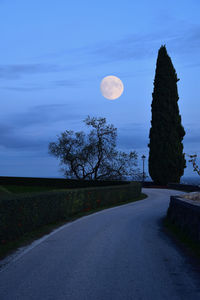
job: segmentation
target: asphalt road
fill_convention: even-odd
[[[164,233],[161,228],[161,218],[165,216],[171,195],[181,194],[182,192],[170,190],[149,189],[143,188],[143,190],[149,197],[141,201],[105,210],[85,217],[65,225],[48,235],[22,250],[0,269],[0,300],[62,300],[66,299],[75,300],[116,300],[120,299],[149,300],[193,300],[200,299],[200,275],[188,258]]]

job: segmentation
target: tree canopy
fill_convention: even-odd
[[[107,126],[105,118],[97,118],[88,116],[84,121],[87,126],[92,128],[92,129],[87,136],[83,131],[75,132],[71,130],[67,130],[59,135],[57,142],[51,142],[49,145],[49,153],[60,159],[60,163],[63,167],[61,170],[67,178],[75,178],[81,180],[126,180],[128,176],[129,180],[140,180],[142,176],[139,169],[134,168],[137,164],[137,154],[134,150],[127,154],[124,152],[115,150],[116,146],[117,129],[112,124]]]
[[[186,162],[183,151],[183,146],[182,141],[185,134],[185,130],[181,124],[181,117],[179,113],[177,83],[179,80],[165,46],[160,47],[158,53],[154,83],[154,89],[152,95],[153,98],[151,106],[152,115],[151,126],[149,135],[150,141],[148,145],[149,149],[149,173],[152,179],[155,183],[165,185],[170,182],[178,183],[180,182],[180,178],[184,173],[184,169],[186,166]]]

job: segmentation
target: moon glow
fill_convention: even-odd
[[[110,100],[114,100],[120,97],[123,92],[124,88],[122,81],[117,77],[112,75],[104,77],[101,83],[100,87],[102,95],[106,98]]]

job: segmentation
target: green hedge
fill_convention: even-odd
[[[5,198],[0,200],[0,243],[6,243],[6,241],[14,240],[23,235],[24,233],[29,232],[40,227],[57,221],[68,220],[77,213],[90,211],[90,210],[110,204],[115,204],[133,199],[137,197],[141,194],[141,184],[137,182],[133,182],[133,183],[126,185],[89,188],[69,190],[64,190],[44,192],[39,193],[10,196],[6,196]]]

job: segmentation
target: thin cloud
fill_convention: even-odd
[[[43,137],[44,138],[39,138],[36,136],[34,137],[30,134],[21,134],[20,130],[13,124],[9,125],[0,123],[0,128],[1,133],[0,148],[3,149],[12,149],[14,150],[18,149],[22,149],[32,150],[44,148],[44,144],[46,147],[47,142],[47,138]]]
[[[5,90],[13,91],[18,92],[32,92],[42,90],[56,89],[57,88],[64,87],[71,88],[80,86],[80,84],[81,80],[77,79],[72,79],[74,80],[59,80],[50,82],[47,84],[34,84],[28,85],[24,84],[24,86],[4,86],[0,87],[0,89]]]
[[[115,62],[135,60],[136,61],[154,59],[161,44],[165,44],[174,52],[181,56],[189,54],[198,50],[200,46],[200,25],[193,25],[186,29],[172,34],[165,32],[152,33],[144,35],[132,35],[116,41],[103,41],[100,43],[74,49],[59,52],[49,55],[53,57],[61,57],[67,55],[70,60],[76,62],[66,66],[60,66],[56,64],[41,63],[25,64],[0,65],[0,79],[18,79],[25,75],[43,74],[59,72],[64,72],[80,70],[87,67]],[[31,90],[35,90],[31,87],[11,87],[11,89],[28,91]],[[59,86],[70,85],[74,85],[66,81],[61,80],[54,83]],[[194,67],[199,66],[200,62],[194,63],[190,61],[182,67]],[[36,87],[35,89],[42,89],[46,87]]]
[[[146,139],[145,136],[132,133],[134,134],[130,135],[123,135],[119,134],[118,139],[116,140],[118,140],[117,144],[117,148],[123,149],[125,152],[125,149],[131,151],[133,151],[137,149],[141,149],[146,148],[149,141],[147,137]]]
[[[196,132],[197,133],[193,132],[187,134],[187,131],[186,134],[184,137],[184,141],[189,144],[190,143],[198,145],[196,146],[199,150],[200,144],[200,134]]]
[[[66,120],[74,120],[79,119],[83,116],[81,114],[77,114],[72,112],[72,107],[68,104],[50,104],[48,105],[40,105],[33,107],[26,112],[25,113],[17,114],[12,116],[11,124],[15,124],[16,127],[21,128],[22,128],[34,125],[38,126],[39,125],[50,125],[54,123],[59,122]]]
[[[48,105],[39,105],[32,108],[26,112],[10,116],[10,121],[7,117],[7,122],[0,122],[0,128],[1,134],[0,147],[4,149],[8,149],[12,150],[19,149],[30,151],[34,150],[37,151],[47,151],[48,147],[48,143],[56,137],[55,131],[56,122],[67,121],[67,129],[70,130],[70,125],[75,121],[80,124],[80,129],[74,131],[82,131],[83,119],[85,119],[85,115],[77,114],[73,112],[70,112],[71,108],[70,105],[64,104],[50,104]],[[132,123],[128,124],[118,131],[117,144],[117,148],[123,148],[123,150],[134,150],[137,148],[145,147],[148,141],[145,140],[145,128],[140,123]],[[46,128],[54,128],[54,133],[51,131],[47,134]],[[56,129],[58,129],[57,134],[63,131],[59,125]]]
[[[161,44],[165,44],[173,50],[181,55],[188,54],[188,53],[199,49],[200,43],[200,26],[192,24],[187,25],[182,29],[175,32],[171,33],[166,29],[158,32],[142,35],[141,33],[128,36],[113,42],[111,41],[102,41],[97,44],[93,44],[86,46],[78,48],[63,50],[61,50],[55,53],[47,53],[46,57],[56,58],[74,55],[80,59],[84,58],[85,62],[79,65],[80,68],[84,67],[85,65],[90,66],[117,61],[134,60],[140,60],[154,58]],[[179,22],[177,20],[177,25]]]
[[[96,64],[108,63],[117,61],[142,60],[151,59],[155,57],[161,44],[165,44],[174,52],[181,56],[190,54],[199,51],[200,43],[200,25],[190,25],[185,29],[178,32],[178,31],[172,34],[165,31],[153,34],[139,35],[135,35],[113,42],[107,42],[99,44],[90,48],[85,49],[86,53],[91,57],[92,54],[94,60]],[[184,67],[195,67],[200,64],[198,61],[194,63],[189,62],[182,66]]]
[[[64,71],[68,71],[76,67],[74,66],[67,66],[61,67],[58,65],[36,63],[34,64],[22,64],[4,65],[0,65],[0,78],[7,79],[18,79],[25,75],[43,74],[50,73],[60,72]]]
[[[73,80],[58,80],[53,83],[55,87],[78,87],[76,86],[80,85],[80,81],[83,81],[79,79],[75,79]]]
[[[10,149],[17,150],[15,149],[22,150],[28,150],[32,151],[39,150],[39,151],[47,149],[48,145],[48,141],[46,137],[42,138],[38,139],[39,138],[34,138],[30,135],[31,136],[25,135],[24,136],[17,134],[6,134],[8,135],[4,135],[1,140],[0,145],[3,149]]]
[[[52,104],[50,105],[40,105],[32,108],[28,111],[23,113],[12,115],[3,123],[2,121],[0,124],[1,137],[0,142],[0,148],[13,150],[20,149],[30,151],[48,151],[49,135],[52,134],[51,130],[47,135],[45,128],[52,128],[56,122],[67,121],[68,122],[76,120],[82,120],[83,116],[69,111],[71,106],[63,104]],[[60,132],[60,130],[57,131]]]
[[[136,42],[134,39],[129,41],[122,40],[118,42],[114,43],[109,43],[106,45],[97,47],[89,52],[90,57],[92,54],[95,58],[95,63],[98,64],[114,62],[120,61],[124,61],[135,60],[135,61],[144,60],[155,58],[155,56],[161,44],[165,44],[171,48],[172,50],[180,55],[185,55],[195,51],[199,49],[200,45],[200,35],[196,34],[197,35],[186,35],[182,34],[171,37],[165,38],[163,43],[163,38],[160,37],[159,41],[156,39],[148,40],[150,39],[143,39],[142,38],[140,42]],[[197,64],[186,64],[186,67],[191,67],[199,65],[198,61]]]
[[[79,124],[82,124],[83,119],[85,119],[84,115],[79,115],[70,111],[70,106],[63,104],[53,104],[49,105],[40,105],[30,109],[28,112],[14,115],[9,121],[0,123],[1,138],[0,143],[1,152],[6,150],[11,151],[27,151],[27,153],[31,153],[34,151],[38,153],[45,153],[48,158],[48,144],[56,139],[56,135],[67,129],[72,129],[70,125],[75,121]],[[117,131],[117,149],[127,152],[132,151],[144,151],[144,149],[148,150],[147,145],[149,142],[149,128],[142,123],[134,123],[126,124]],[[186,148],[190,147],[195,151],[199,149],[199,135],[194,132],[189,132],[184,138],[183,143]],[[62,130],[60,126],[55,128],[56,123],[61,121],[67,121],[66,129]],[[83,129],[80,125],[80,129],[74,131],[79,131]],[[49,128],[47,134],[46,128]],[[50,131],[51,128],[55,130]]]
[[[4,87],[0,87],[0,89],[5,90],[19,92],[31,92],[41,90],[47,89],[47,88],[40,86],[27,87],[7,86],[2,86]],[[49,87],[48,88],[49,90]]]

